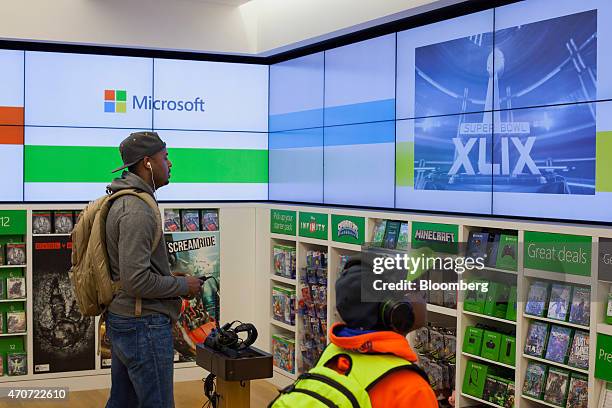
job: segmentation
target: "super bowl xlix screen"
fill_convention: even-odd
[[[414,189],[578,195],[594,195],[596,168],[596,105],[597,91],[597,10],[591,10],[523,25],[452,40],[415,48],[415,110],[414,131]]]

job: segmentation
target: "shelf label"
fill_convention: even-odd
[[[328,240],[328,231],[329,227],[328,222],[328,215],[326,214],[306,212],[299,212],[299,236],[325,240]]]
[[[428,247],[436,252],[455,254],[458,252],[458,225],[450,224],[444,224],[420,222],[412,222],[412,248],[416,249],[424,247]]]
[[[332,240],[338,242],[360,245],[365,242],[365,218],[345,215],[332,214]]]
[[[583,236],[564,234],[526,231],[524,241],[524,267],[526,268],[542,270],[582,276],[591,276],[592,237],[588,236]]]
[[[5,353],[3,354],[14,352],[23,352],[25,349],[24,336],[11,336],[9,337],[0,337],[0,353]]]
[[[26,210],[2,210],[0,213],[0,235],[26,235]]]
[[[608,238],[600,238],[598,248],[598,279],[608,281],[612,281],[612,239]]]
[[[271,220],[270,231],[274,233],[296,236],[296,211],[271,209],[271,213],[270,220]]]
[[[612,336],[599,333],[597,336],[595,377],[605,381],[612,382]]]

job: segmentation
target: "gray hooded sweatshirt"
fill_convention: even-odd
[[[174,321],[178,319],[181,302],[179,296],[188,295],[188,286],[185,278],[171,276],[165,241],[163,235],[157,248],[152,248],[156,227],[155,217],[160,217],[144,201],[137,197],[128,195],[119,198],[111,205],[106,224],[106,240],[112,279],[121,281],[121,288],[109,306],[108,310],[118,315],[131,317],[135,316],[135,297],[142,297],[142,315],[161,313],[167,315]],[[153,195],[153,189],[138,176],[125,170],[120,178],[115,178],[109,187],[112,192],[130,188],[140,190]]]

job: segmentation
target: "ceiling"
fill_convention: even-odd
[[[249,2],[250,0],[200,0],[207,3],[209,3],[222,4],[227,6],[236,7]]]

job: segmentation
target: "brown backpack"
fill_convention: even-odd
[[[162,234],[161,221],[157,204],[150,194],[132,189],[126,189],[100,198],[87,205],[80,215],[72,233],[71,278],[78,305],[82,314],[86,316],[97,316],[103,314],[120,287],[120,281],[112,281],[106,244],[106,221],[112,202],[123,195],[132,195],[138,197],[147,203],[154,211],[156,223],[156,234],[153,241],[153,250],[157,247],[161,239]],[[141,298],[137,297],[135,307],[135,316],[141,316]]]

